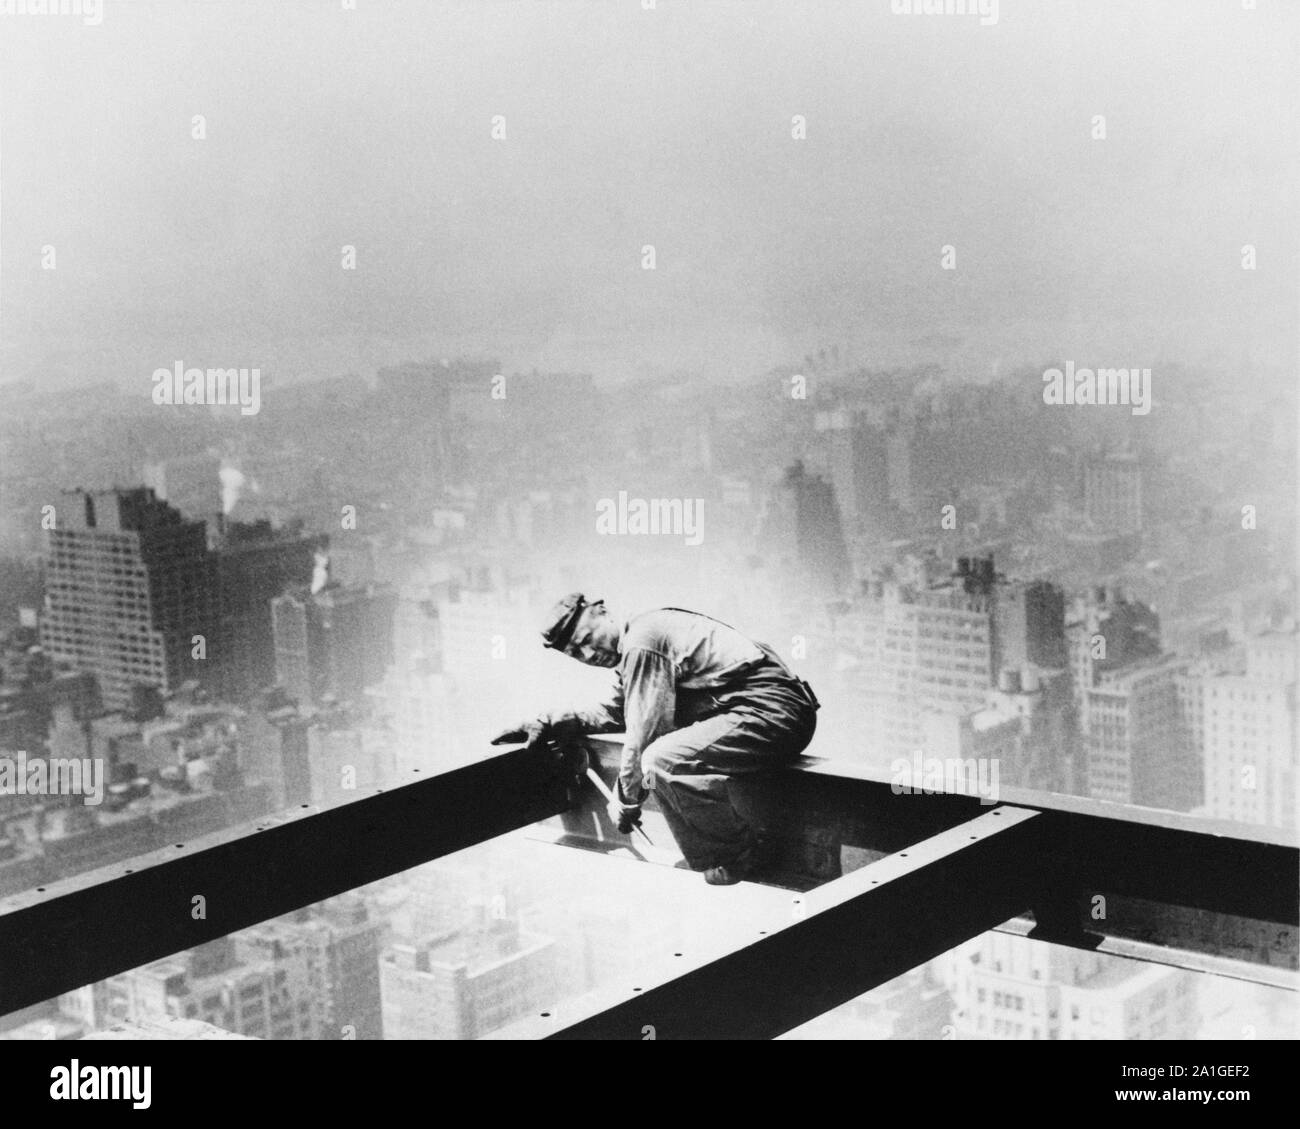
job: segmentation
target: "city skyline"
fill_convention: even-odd
[[[1300,939],[1294,879],[1300,857],[1300,384],[1296,91],[1300,7],[1261,0],[817,0],[303,0],[148,0],[42,12],[0,0],[0,964],[0,1039],[474,1040],[561,1037],[1111,1042],[1297,1038]]]

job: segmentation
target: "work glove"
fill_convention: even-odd
[[[631,834],[634,829],[640,826],[641,816],[641,805],[628,805],[615,800],[607,804],[607,813],[611,821],[616,825],[619,832],[626,835]]]
[[[550,729],[550,723],[542,719],[532,719],[506,729],[491,739],[491,744],[495,745],[525,743],[528,748],[533,748],[547,737]]]
[[[632,833],[633,829],[640,826],[641,816],[641,803],[624,803],[621,782],[617,782],[615,788],[613,798],[607,805],[607,813],[609,818],[617,827],[620,833],[627,835]]]

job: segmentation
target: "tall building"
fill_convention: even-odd
[[[452,597],[438,601],[437,614],[440,631],[440,669],[457,678],[514,677],[504,660],[508,653],[516,660],[536,651],[532,643],[536,632],[537,592],[526,586],[495,586],[480,577],[473,586],[459,586]]]
[[[311,718],[290,703],[275,700],[276,694],[264,695],[264,700],[249,712],[243,723],[239,754],[239,767],[246,776],[264,781],[270,786],[274,810],[311,803],[313,799],[310,753],[310,732]]]
[[[316,557],[328,547],[328,536],[303,534],[300,523],[277,530],[267,520],[249,524],[218,520],[215,541],[219,597],[220,645],[217,660],[222,697],[240,702],[274,685],[276,675],[271,600],[293,588],[310,584]]]
[[[1087,728],[1088,692],[1094,687],[1102,673],[1119,669],[1126,664],[1158,656],[1161,652],[1159,617],[1152,609],[1137,601],[1128,601],[1119,589],[1096,587],[1073,601],[1067,614],[1065,630],[1069,662],[1076,700],[1081,712],[1081,724]]]
[[[326,807],[349,802],[392,782],[394,773],[388,736],[361,724],[350,709],[334,708],[317,711],[310,719],[308,738],[310,801],[315,806]],[[402,780],[409,779],[409,768]]]
[[[1081,786],[1081,759],[1077,717],[1068,676],[1064,670],[1044,671],[1031,665],[1019,671],[1003,667],[996,688],[987,692],[984,707],[966,716],[946,714],[925,717],[925,751],[933,757],[997,761],[1000,786],[1071,793]]]
[[[909,420],[891,426],[886,439],[886,473],[887,493],[890,503],[906,514],[913,513],[919,506],[921,492],[914,449],[916,432],[913,424]]]
[[[835,497],[850,541],[859,535],[883,535],[888,529],[891,512],[888,484],[888,442],[884,432],[870,425],[863,413],[842,410],[820,414],[816,421],[822,464],[834,490]]]
[[[1090,1040],[1107,1039],[1186,1039],[1195,1037],[1197,1025],[1194,975],[1164,966],[1130,961],[990,931],[937,961],[957,1004],[955,1023],[958,1039]]]
[[[1060,663],[1065,650],[1060,610],[1064,599],[1051,585],[1007,580],[996,573],[993,558],[959,558],[951,575],[939,576],[928,558],[904,560],[888,579],[871,579],[835,624],[835,635],[845,657],[844,687],[854,706],[854,720],[875,760],[890,760],[926,748],[931,735],[944,729],[935,717],[955,720],[983,710],[1001,671],[1037,664]]]
[[[106,1002],[107,1014],[97,1025],[122,1021],[148,1021],[172,1017],[195,1018],[234,1033],[268,1039],[317,1039],[326,1034],[327,1004],[326,972],[317,947],[272,921],[240,934],[234,934],[109,979]]]
[[[1087,460],[1084,465],[1084,510],[1086,518],[1097,529],[1105,532],[1121,534],[1140,532],[1143,526],[1143,477],[1141,464],[1136,454],[1128,452],[1101,454]]]
[[[891,581],[872,581],[837,631],[859,662],[846,672],[849,692],[856,704],[855,721],[863,727],[863,743],[878,761],[909,755],[925,746],[925,718],[927,714],[966,715],[982,707],[994,673],[990,595],[948,585],[920,590]]]
[[[188,520],[147,488],[94,492],[72,491],[56,512],[56,527],[49,532],[46,578],[46,605],[41,627],[41,642],[51,657],[97,676],[105,706],[123,710],[132,704],[134,687],[152,687],[167,693],[188,679],[209,680],[210,669],[205,655],[216,646],[217,608],[214,561],[207,548],[204,522]]]
[[[394,662],[400,666],[419,661],[432,662],[435,669],[440,668],[442,644],[439,604],[449,596],[451,585],[449,581],[438,583],[408,584],[400,589],[393,620],[394,648]]]
[[[1298,635],[1293,625],[1251,637],[1244,644],[1244,671],[1240,673],[1189,673],[1186,679],[1188,712],[1195,752],[1203,766],[1205,785],[1205,815],[1242,823],[1294,828],[1299,808],[1297,795],[1299,739],[1296,732]]]
[[[367,686],[379,681],[392,655],[392,621],[396,600],[390,589],[380,586],[347,588],[329,584],[314,593],[302,591],[287,593],[272,600],[272,620],[277,681],[302,704],[317,704],[329,694],[340,701],[360,701]]]
[[[556,994],[552,939],[522,932],[516,922],[505,918],[474,928],[457,930],[411,944],[397,944],[384,953],[381,968],[384,1033],[388,1039],[474,1039],[498,1029],[553,1002]]]
[[[478,757],[477,746],[468,737],[461,701],[449,676],[435,669],[430,661],[418,659],[404,666],[396,664],[389,668],[380,684],[370,689],[368,696],[374,703],[376,713],[387,725],[395,772],[404,778],[416,767],[424,771],[443,769]]]
[[[995,632],[997,669],[1021,669],[1029,663],[1041,668],[1067,669],[1068,661],[1065,627],[1065,598],[1062,589],[1042,580],[998,585],[995,609]]]
[[[311,1000],[318,1029],[317,1037],[327,1039],[379,1039],[383,1037],[379,972],[381,922],[371,919],[363,898],[353,892],[309,907],[287,918],[278,919],[234,934],[237,955],[244,963],[297,961],[310,972]],[[299,1012],[308,1014],[300,1001]]]
[[[1187,812],[1202,802],[1201,766],[1184,725],[1180,686],[1191,662],[1170,654],[1140,660],[1102,673],[1087,695],[1086,760],[1086,793],[1093,798]]]
[[[379,974],[382,922],[370,916],[363,898],[352,892],[324,902],[311,911],[315,927],[327,931],[327,986],[329,998],[329,1028],[335,1037],[341,1037],[347,1027],[356,1039],[383,1039],[382,1004]]]
[[[392,730],[398,763],[415,767],[461,763],[476,755],[461,737],[477,731],[478,724],[463,707],[466,702],[489,699],[504,714],[536,712],[544,699],[549,668],[545,652],[534,643],[543,599],[536,588],[504,576],[488,576],[483,569],[465,582],[405,590],[394,619],[397,660],[368,693]]]
[[[830,597],[838,596],[850,578],[849,562],[840,513],[833,487],[821,477],[807,473],[801,461],[796,461],[769,494],[760,520],[758,552],[771,562],[777,575],[785,582],[799,586],[800,591]]]

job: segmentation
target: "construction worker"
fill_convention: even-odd
[[[589,665],[618,669],[613,697],[594,709],[544,715],[499,734],[493,744],[540,740],[549,734],[626,732],[623,755],[609,815],[625,835],[638,825],[646,793],[653,792],[688,865],[713,885],[731,885],[758,872],[766,862],[755,832],[731,805],[728,778],[789,763],[807,747],[815,731],[818,703],[809,686],[793,674],[769,647],[710,617],[677,608],[659,608],[623,621],[612,615],[601,600],[590,602],[579,592],[561,599],[542,628],[543,644]]]

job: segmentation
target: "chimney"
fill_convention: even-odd
[[[329,572],[330,558],[325,554],[318,551],[315,555],[315,560],[311,582],[310,594],[314,595],[323,590],[328,584],[330,579]]]

